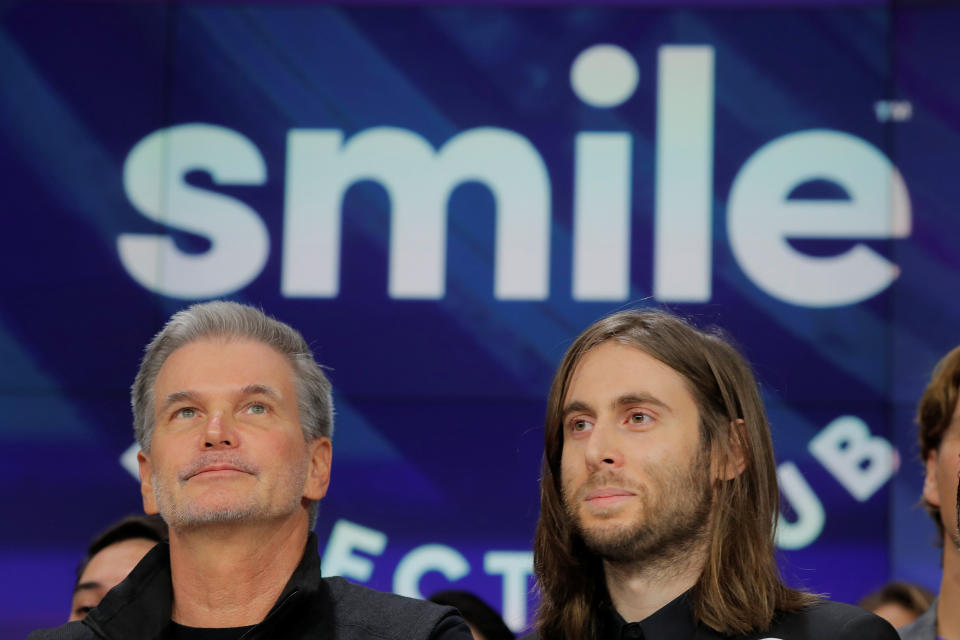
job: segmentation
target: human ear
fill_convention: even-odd
[[[137,455],[137,459],[138,463],[142,498],[144,511],[147,514],[154,514],[159,513],[156,503],[152,482],[153,478],[152,469],[152,464],[147,454],[141,450]]]
[[[937,475],[937,463],[938,451],[934,450],[929,452],[925,461],[925,476],[922,495],[925,501],[934,506],[939,508],[941,504],[940,490]]]
[[[332,458],[332,444],[329,438],[321,437],[309,443],[308,442],[309,462],[307,477],[304,487],[304,498],[312,500],[319,500],[324,497],[329,487]]]
[[[715,476],[720,480],[728,481],[737,477],[746,469],[745,443],[745,432],[746,426],[743,419],[737,419],[730,423],[729,441],[727,444],[727,451],[729,455],[725,456],[723,468],[718,470]]]

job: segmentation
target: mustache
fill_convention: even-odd
[[[208,467],[215,465],[226,465],[255,476],[260,473],[260,467],[254,463],[248,461],[236,453],[230,453],[218,452],[210,454],[202,454],[178,473],[178,480],[184,481],[196,475]]]
[[[632,481],[613,471],[608,470],[604,470],[595,473],[590,476],[586,482],[576,489],[574,498],[580,500],[588,493],[604,487],[615,487],[627,490],[635,493],[638,495],[645,493],[645,488],[642,484]]]

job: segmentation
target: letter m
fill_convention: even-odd
[[[475,181],[484,184],[493,194],[496,209],[494,295],[500,299],[545,299],[549,286],[550,189],[548,175],[541,156],[528,140],[514,132],[495,128],[476,128],[455,135],[438,152],[420,135],[402,128],[378,127],[362,131],[344,143],[342,131],[330,129],[293,129],[288,137],[282,292],[289,297],[334,297],[338,294],[343,196],[350,186],[365,179],[380,183],[388,193],[391,209],[388,288],[390,297],[432,299],[444,296],[446,275],[447,206],[451,192],[460,182]]]

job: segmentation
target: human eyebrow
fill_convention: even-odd
[[[637,393],[630,393],[622,395],[613,402],[612,408],[616,409],[625,405],[640,404],[653,405],[667,411],[671,410],[670,406],[653,395],[646,393],[641,392]]]
[[[196,404],[199,403],[199,398],[196,393],[187,390],[174,392],[166,396],[160,408],[161,411],[164,411],[171,406],[183,402],[187,402]]]
[[[593,413],[592,408],[586,403],[579,401],[572,401],[565,406],[562,411],[561,416],[562,419],[566,419],[566,417],[573,413],[580,412]]]
[[[101,588],[102,586],[99,582],[91,581],[77,584],[74,589],[73,593],[75,594],[81,591],[86,590],[91,590]]]

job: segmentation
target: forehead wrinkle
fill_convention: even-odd
[[[255,395],[264,395],[277,400],[281,400],[282,396],[279,391],[267,385],[259,384],[251,384],[243,387],[240,391],[240,396],[243,397]]]

